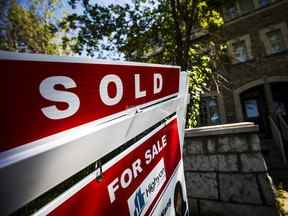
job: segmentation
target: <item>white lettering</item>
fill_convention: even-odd
[[[148,165],[151,161],[152,160],[151,151],[149,148],[145,153],[145,159],[146,159],[145,163]]]
[[[163,146],[161,144],[160,146],[160,141],[157,141],[157,145],[159,152],[162,150]]]
[[[124,189],[128,187],[131,183],[143,170],[141,166],[141,159],[136,159],[132,164],[132,169],[130,168],[125,169],[121,174],[120,179],[120,185],[119,183],[119,179],[118,177],[113,180],[108,186],[108,189],[110,201],[111,203],[115,201],[116,197],[115,194],[116,190],[118,190],[120,186]]]
[[[146,96],[146,92],[145,90],[141,91],[140,86],[140,76],[139,74],[135,74],[134,79],[135,77],[135,96],[136,100],[138,98],[144,97]]]
[[[100,91],[100,97],[103,103],[109,106],[112,106],[120,102],[123,96],[123,85],[121,80],[120,77],[114,74],[112,74],[104,76],[100,83],[99,89]],[[112,98],[109,96],[108,91],[108,87],[111,82],[113,82],[116,86],[116,95]]]
[[[128,169],[125,169],[121,176],[120,181],[122,188],[127,188],[130,184],[132,180],[132,172],[130,168],[126,168]]]
[[[158,153],[156,145],[154,144],[152,148],[152,158],[154,158]]]
[[[167,136],[165,135],[163,135],[162,138],[162,144],[164,148],[167,144],[167,138],[166,140]]]
[[[141,161],[142,160],[138,159],[137,160],[133,162],[132,166],[133,174],[133,175],[135,179],[138,175],[139,172],[140,174],[143,170],[140,165],[141,165]]]
[[[150,147],[150,148],[146,150],[145,155],[145,162],[147,165],[150,164],[153,159],[166,147],[167,143],[167,138],[166,140],[167,136],[165,135],[164,134],[161,138],[161,140],[157,140],[157,142]]]
[[[77,87],[77,86],[73,79],[70,78],[66,76],[53,76],[45,79],[40,83],[39,88],[40,93],[42,97],[48,100],[56,102],[63,102],[68,104],[68,107],[64,110],[60,110],[54,105],[42,108],[41,110],[42,112],[47,118],[55,120],[66,118],[71,116],[75,114],[78,110],[80,106],[80,101],[77,95],[71,92],[69,92],[61,90],[56,90],[55,87],[57,85],[61,85],[65,87],[65,89],[68,89]]]
[[[163,79],[161,74],[160,73],[156,73],[155,75],[154,73],[154,94],[160,93],[163,87]]]
[[[108,190],[110,201],[112,204],[115,200],[115,194],[116,190],[120,189],[119,188],[118,181],[119,183],[119,178],[115,178],[108,186]]]

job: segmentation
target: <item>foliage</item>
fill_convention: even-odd
[[[101,6],[96,3],[92,4],[87,0],[70,0],[70,4],[75,8],[79,8],[79,4],[82,3],[83,11],[79,15],[79,11],[73,14],[69,15],[63,25],[68,25],[71,32],[77,30],[79,31],[75,38],[77,42],[73,48],[73,50],[79,53],[85,52],[91,56],[98,52],[102,49],[111,50],[117,49],[125,54],[125,58],[129,60],[150,62],[176,64],[182,66],[185,71],[189,64],[189,57],[188,52],[193,42],[191,36],[194,29],[200,26],[207,29],[212,29],[222,24],[223,21],[216,9],[220,1],[190,0],[183,1],[175,0],[135,0],[132,5],[117,5]],[[100,44],[101,40],[108,40],[110,43]]]
[[[288,209],[285,209],[285,202],[287,202],[288,198],[288,192],[284,189],[283,184],[280,183],[277,187],[276,190],[276,206],[280,214],[281,215],[286,216],[284,215],[288,215]]]
[[[54,54],[58,53],[57,45],[53,41],[57,31],[56,26],[52,24],[50,19],[53,15],[53,11],[55,8],[56,0],[37,0],[31,1],[31,4],[26,7],[19,4],[14,0],[12,1],[2,1],[1,4],[0,30],[0,49],[9,51],[28,52],[37,53]]]
[[[224,75],[225,69],[225,64],[229,61],[226,57],[226,52],[227,46],[219,37],[211,36],[209,40],[203,43],[196,44],[192,46],[189,51],[189,55],[191,59],[191,66],[188,70],[189,78],[189,92],[191,96],[190,103],[194,106],[189,106],[187,110],[187,118],[186,127],[198,127],[198,120],[200,109],[200,102],[201,96],[205,91],[209,91],[211,87],[215,89],[220,94],[220,86],[225,87],[228,82]]]
[[[83,10],[80,14],[76,12],[68,16],[62,24],[70,32],[78,32],[72,39],[76,42],[72,48],[76,52],[80,54],[84,52],[92,57],[101,50],[117,50],[124,53],[126,60],[165,64],[175,64],[181,66],[183,70],[189,71],[190,77],[190,84],[189,89],[192,96],[193,109],[188,109],[188,116],[187,127],[196,126],[199,109],[200,95],[208,84],[212,79],[217,84],[219,67],[218,65],[220,57],[223,52],[224,48],[218,40],[210,39],[204,43],[196,45],[192,35],[200,29],[206,31],[206,35],[216,30],[223,24],[223,20],[217,9],[224,2],[219,0],[134,0],[132,5],[116,5],[102,6],[96,3],[92,4],[87,0],[70,0],[71,7],[78,8],[81,3]],[[106,43],[101,43],[104,39]]]

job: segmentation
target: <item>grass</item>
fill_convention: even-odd
[[[283,184],[280,183],[277,187],[276,190],[276,204],[277,208],[282,216],[288,216],[288,191],[284,189]]]

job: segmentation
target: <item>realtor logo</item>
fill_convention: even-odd
[[[134,201],[135,208],[134,212],[134,216],[139,216],[141,213],[145,205],[144,195],[145,194],[141,192],[141,187],[136,193]]]
[[[137,216],[144,215],[164,184],[165,184],[166,179],[166,175],[163,157],[149,174],[130,197],[127,202],[129,207],[130,216]]]

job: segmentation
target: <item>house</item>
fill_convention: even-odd
[[[223,13],[225,22],[222,33],[228,43],[228,52],[231,62],[227,67],[225,74],[231,83],[229,83],[230,89],[222,88],[220,94],[215,91],[204,94],[201,99],[201,111],[200,122],[201,126],[247,121],[256,123],[259,127],[259,135],[261,142],[261,148],[271,175],[278,177],[274,179],[281,181],[286,178],[288,182],[288,67],[288,0],[238,0],[223,6]]]

